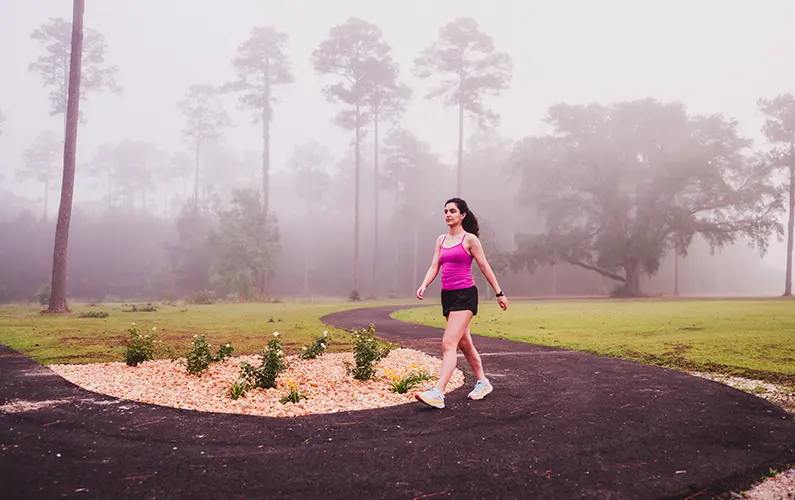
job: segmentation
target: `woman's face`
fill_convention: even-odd
[[[464,217],[459,210],[458,206],[454,203],[450,202],[444,207],[445,219],[448,227],[453,227],[461,224]]]

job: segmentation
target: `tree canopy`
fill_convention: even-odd
[[[515,264],[533,266],[543,263],[566,262],[598,273],[621,283],[617,295],[634,296],[641,294],[639,279],[642,273],[655,274],[664,255],[673,249],[683,255],[695,234],[702,236],[714,249],[744,237],[765,253],[770,234],[783,234],[776,213],[781,209],[782,195],[771,179],[771,163],[750,150],[751,141],[737,134],[736,122],[719,115],[689,116],[682,104],[645,99],[608,105],[556,105],[550,108],[546,120],[553,130],[550,135],[523,139],[512,152],[511,166],[522,182],[519,202],[536,210],[546,224],[543,232],[518,234]]]

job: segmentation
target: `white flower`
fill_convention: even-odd
[[[323,349],[327,348],[326,347],[325,343],[322,343],[320,344]]]
[[[277,353],[278,356],[282,356],[283,355],[283,351],[281,350],[280,349]]]
[[[193,338],[197,338],[198,336],[199,335],[194,335]]]
[[[137,324],[134,322],[132,322],[131,325],[134,326]]]
[[[229,346],[230,348],[230,344],[228,343],[224,346],[228,348]]]
[[[273,332],[273,335],[274,337],[278,337],[279,336],[279,332]]]
[[[307,350],[307,347],[303,346],[305,347],[302,347],[302,350],[305,350],[303,351]]]
[[[157,329],[157,327],[154,327],[153,326],[152,331],[156,331]]]
[[[327,331],[323,331],[323,337],[327,337],[328,336],[328,332]]]

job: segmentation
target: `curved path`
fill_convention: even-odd
[[[616,499],[711,498],[759,479],[771,468],[779,468],[795,460],[795,422],[791,416],[763,400],[723,385],[668,370],[607,358],[477,336],[475,340],[496,390],[483,401],[466,401],[467,386],[448,395],[446,410],[433,410],[417,403],[384,409],[285,419],[194,412],[119,400],[83,390],[14,351],[0,346],[0,406],[19,398],[33,403],[15,413],[0,412],[0,482],[3,498],[348,498],[507,498]],[[359,310],[329,315],[323,321],[344,328],[376,325],[379,335],[438,356],[440,330],[389,319],[392,308]]]

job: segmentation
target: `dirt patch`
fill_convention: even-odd
[[[414,402],[413,393],[430,383],[426,382],[402,395],[390,390],[388,370],[399,373],[411,370],[424,369],[436,379],[441,363],[439,359],[411,349],[396,349],[378,363],[376,379],[368,382],[357,381],[346,374],[344,360],[353,363],[353,353],[328,353],[314,360],[301,360],[295,356],[286,357],[290,367],[277,379],[277,388],[253,390],[238,400],[230,399],[229,389],[240,373],[239,363],[246,360],[257,367],[261,360],[259,355],[235,357],[224,362],[213,364],[200,377],[188,375],[184,366],[179,361],[161,360],[150,361],[133,368],[121,362],[74,365],[50,365],[49,368],[66,379],[88,390],[128,400],[192,410],[280,417],[290,417],[319,413],[333,413],[343,411],[371,409]],[[307,398],[297,403],[281,403],[280,399],[287,394],[288,380],[292,380]],[[463,373],[456,369],[446,391],[453,391],[463,385]]]
[[[55,406],[65,403],[69,403],[72,399],[64,399],[40,401],[30,401],[17,399],[0,406],[0,413],[20,413],[38,410]]]
[[[790,413],[795,414],[795,388],[790,386],[777,384],[759,379],[753,379],[717,373],[711,373],[705,372],[693,371],[689,374],[718,382],[735,388],[750,393],[767,400],[781,407]]]

